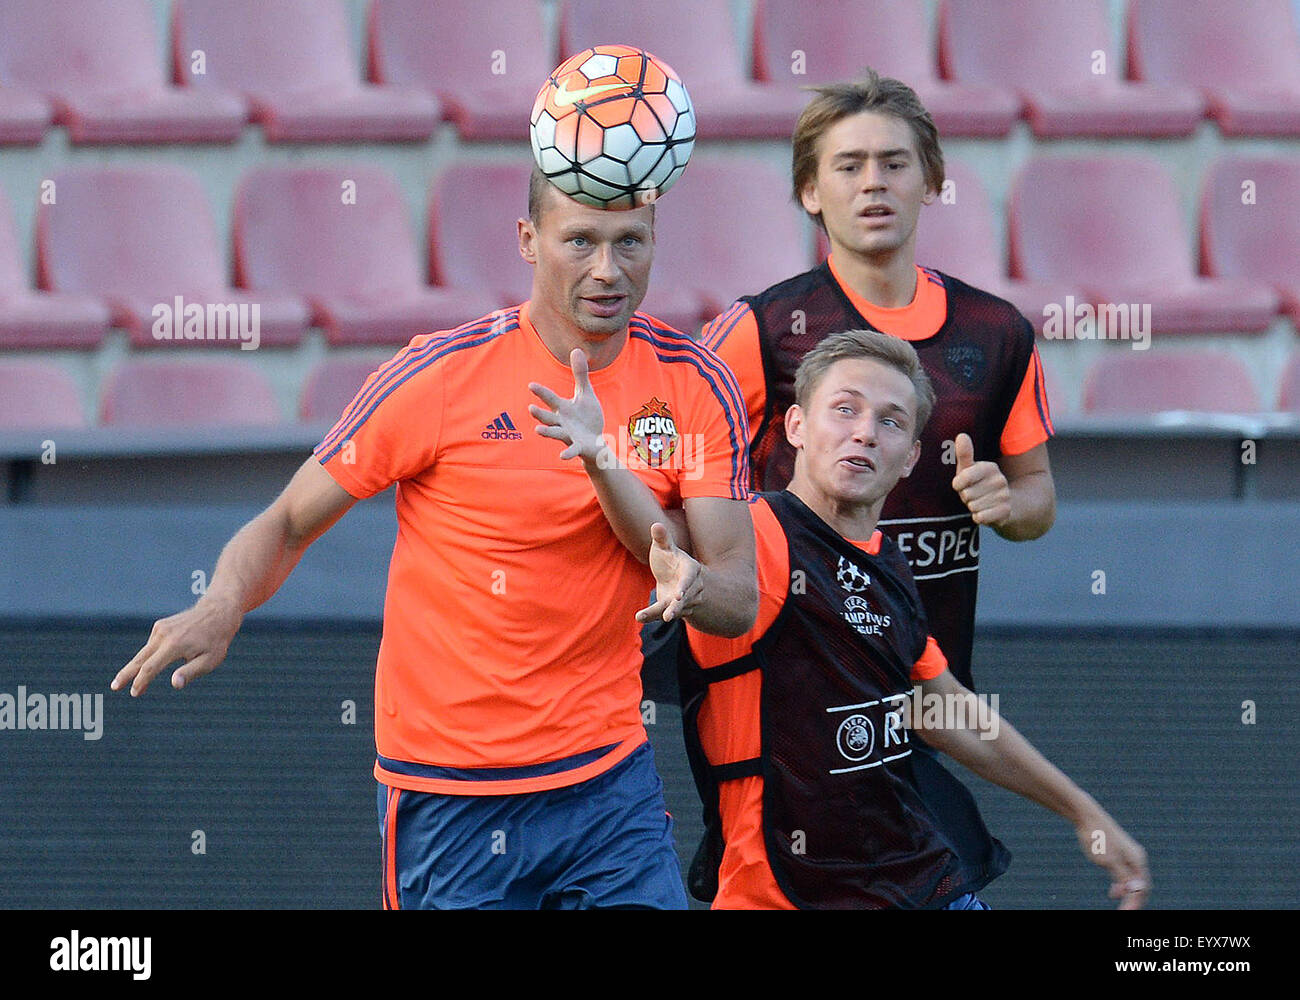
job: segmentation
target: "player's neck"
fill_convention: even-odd
[[[577,328],[566,318],[555,315],[533,301],[530,305],[528,318],[542,343],[553,357],[567,368],[573,348],[581,348],[587,356],[589,369],[594,372],[610,365],[617,359],[627,341],[628,331],[625,326],[619,333],[607,336],[590,335]]]
[[[887,254],[869,255],[832,245],[835,271],[843,282],[869,302],[882,308],[900,308],[913,303],[917,289],[917,276],[911,242]]]
[[[804,504],[842,537],[848,540],[863,542],[868,541],[876,529],[884,503],[884,498],[868,503],[846,503],[819,490],[807,478],[797,473],[787,489],[801,500]]]

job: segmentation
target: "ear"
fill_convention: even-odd
[[[786,411],[784,421],[787,439],[796,450],[803,447],[803,430],[804,414],[799,404],[792,404]]]
[[[939,192],[928,185],[922,199],[923,204],[928,205],[933,204],[939,196]]]
[[[904,478],[910,475],[911,472],[917,463],[921,452],[921,444],[919,439],[913,442],[911,453],[899,478]]]
[[[537,243],[539,239],[535,225],[528,219],[521,218],[516,221],[520,255],[527,263],[535,265],[537,262]]]
[[[800,199],[805,211],[811,215],[816,215],[821,212],[820,201],[815,180],[810,180],[803,188],[800,193]]]

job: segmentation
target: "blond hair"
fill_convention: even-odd
[[[875,331],[858,329],[834,333],[824,339],[804,357],[795,374],[795,403],[806,408],[818,385],[832,366],[840,360],[865,359],[877,361],[902,373],[909,379],[915,391],[917,403],[913,439],[918,439],[933,410],[935,399],[934,390],[914,348],[905,340]]]

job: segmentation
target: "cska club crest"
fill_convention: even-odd
[[[628,423],[629,438],[637,454],[648,466],[658,468],[667,463],[677,449],[679,440],[676,425],[668,404],[653,398],[630,417]]]

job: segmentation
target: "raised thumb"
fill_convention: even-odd
[[[958,434],[954,442],[954,452],[956,460],[956,472],[959,473],[971,467],[974,463],[974,455],[973,442],[970,436],[964,432]]]

